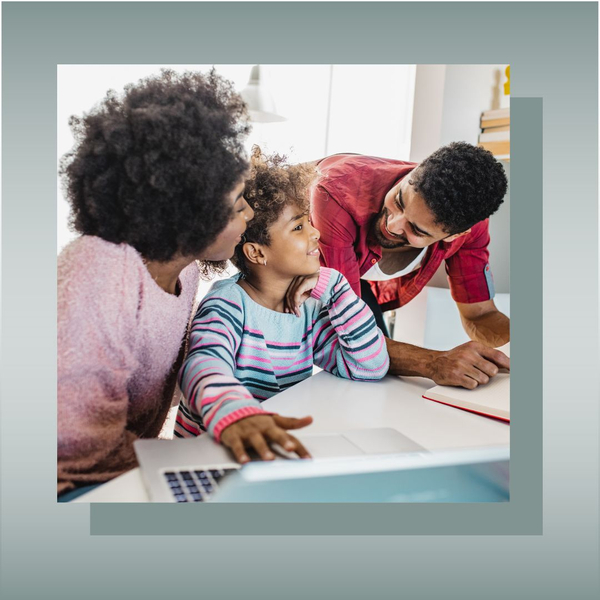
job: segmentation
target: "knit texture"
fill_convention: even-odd
[[[314,364],[331,373],[347,379],[369,381],[381,379],[389,368],[389,359],[384,337],[376,325],[370,309],[352,290],[344,277],[333,269],[321,268],[321,273],[311,296],[302,304],[300,317],[270,310],[253,301],[238,283],[240,275],[215,283],[202,302],[192,324],[189,351],[179,374],[179,382],[183,395],[176,420],[175,435],[181,437],[198,435],[206,430],[218,440],[224,428],[240,419],[257,414],[269,414],[260,407],[261,402],[311,376]]]
[[[126,244],[117,245],[92,236],[81,236],[61,251],[58,261],[58,493],[78,485],[104,482],[136,466],[133,443],[136,439],[157,437],[167,414],[175,386],[177,363],[198,288],[199,272],[195,262],[183,270],[179,279],[179,295],[168,294],[155,283],[137,250]]]

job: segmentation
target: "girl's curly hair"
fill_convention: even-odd
[[[488,150],[463,142],[453,142],[437,150],[424,160],[410,175],[415,191],[420,194],[434,215],[437,222],[451,235],[462,232],[495,213],[503,201],[507,191],[507,179],[503,166]]]
[[[81,234],[97,236],[114,243],[126,243],[132,246],[147,260],[168,261],[177,255],[201,257],[202,253],[226,226],[234,208],[223,200],[249,168],[242,141],[249,130],[245,104],[229,82],[212,70],[206,75],[190,72],[180,74],[164,68],[159,74],[126,86],[122,96],[110,89],[102,101],[82,117],[71,117],[69,122],[76,141],[75,148],[61,159],[60,172],[65,194],[71,205],[70,227]]]
[[[246,182],[244,197],[254,211],[254,218],[249,222],[242,241],[237,247],[231,261],[245,276],[249,273],[242,247],[245,242],[253,242],[266,245],[270,244],[269,228],[275,223],[286,206],[295,205],[304,210],[308,210],[310,205],[310,186],[316,175],[315,169],[308,164],[302,164],[290,165],[286,164],[286,157],[275,153],[268,156],[264,155],[259,146],[253,146],[250,167],[250,177]]]

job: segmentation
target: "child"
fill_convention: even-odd
[[[365,381],[381,379],[388,371],[389,361],[385,340],[366,304],[353,292],[345,278],[337,271],[319,265],[319,233],[310,223],[308,193],[313,171],[302,165],[286,166],[280,156],[265,157],[254,147],[250,178],[246,183],[245,198],[255,212],[232,260],[241,273],[226,280],[215,283],[202,302],[192,324],[188,354],[179,373],[179,383],[184,396],[177,415],[175,435],[181,437],[198,435],[207,430],[217,440],[230,447],[239,462],[248,462],[244,447],[253,447],[262,459],[274,459],[267,442],[275,442],[302,457],[310,456],[298,440],[283,430],[308,425],[312,418],[292,419],[270,413],[261,408],[261,402],[311,376],[314,364],[339,377]]]

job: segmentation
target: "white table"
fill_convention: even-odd
[[[265,408],[286,416],[313,416],[314,423],[301,431],[321,433],[373,427],[394,427],[428,450],[453,449],[470,447],[509,446],[511,428],[506,423],[423,399],[421,394],[434,385],[430,380],[422,378],[405,378],[389,376],[378,382],[370,383],[354,382],[341,379],[324,372],[320,372],[262,404]],[[139,470],[135,469],[78,498],[73,502],[149,502]]]

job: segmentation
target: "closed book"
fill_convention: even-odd
[[[510,108],[506,108],[498,109],[494,109],[483,111],[482,115],[482,119],[493,119],[510,117]]]
[[[480,385],[473,390],[448,386],[437,386],[425,392],[423,398],[472,412],[510,422],[510,375],[506,373],[499,373],[486,384]]]
[[[510,422],[510,373],[502,371],[485,383],[472,390],[450,386],[436,386],[428,390],[423,394],[423,398],[472,412]],[[497,349],[510,357],[510,342]]]
[[[505,141],[497,141],[479,142],[478,146],[482,147],[487,150],[491,151],[495,156],[502,155],[510,155],[510,140]]]
[[[510,125],[503,125],[505,126],[491,127],[485,127],[482,131],[483,133],[487,133],[505,131],[509,131],[510,129]]]
[[[486,119],[482,117],[480,123],[480,127],[483,129],[493,127],[510,126],[510,117],[496,118],[490,119]]]
[[[491,132],[485,132],[480,134],[479,138],[479,142],[495,142],[506,141],[510,140],[510,131],[501,131],[499,132],[493,131]]]

